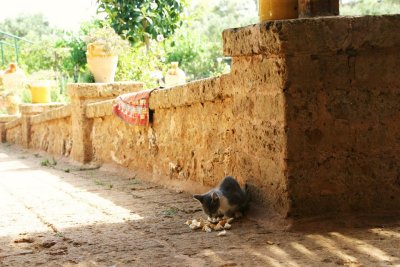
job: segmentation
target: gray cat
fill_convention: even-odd
[[[233,217],[237,218],[242,216],[244,212],[248,205],[248,199],[247,190],[243,190],[235,179],[230,176],[226,176],[223,180],[218,187],[213,189],[206,193],[201,195],[192,196],[202,204],[203,211],[211,218],[215,218],[224,216],[229,218]]]

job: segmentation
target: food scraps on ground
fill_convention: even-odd
[[[185,224],[189,226],[190,229],[194,230],[201,229],[205,232],[210,233],[213,231],[221,231],[218,235],[218,236],[222,236],[226,235],[226,230],[227,230],[231,229],[232,225],[230,224],[233,222],[234,218],[209,218],[205,220],[201,218],[199,219],[195,219],[186,221]]]
[[[226,236],[227,233],[226,230],[224,230],[220,232],[216,235],[218,236],[222,237],[220,236]]]

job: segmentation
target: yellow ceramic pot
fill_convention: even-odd
[[[270,20],[274,20],[291,19],[298,18],[298,0],[258,0],[259,6],[259,21],[261,22]]]
[[[31,92],[32,98],[32,103],[47,103],[51,102],[51,86],[50,81],[38,81],[36,82],[32,82],[29,84],[29,88]]]

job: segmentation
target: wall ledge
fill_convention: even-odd
[[[316,54],[348,52],[353,54],[355,50],[372,49],[384,49],[392,47],[400,47],[400,33],[397,28],[400,22],[400,15],[384,15],[382,16],[371,16],[349,17],[340,16],[271,21],[240,28],[227,29],[223,31],[224,49],[224,54],[231,57],[250,56],[260,54],[265,54],[270,56],[302,54]]]
[[[0,124],[2,123],[6,123],[17,119],[20,118],[20,115],[10,115],[0,114]]]
[[[93,103],[87,105],[86,112],[86,117],[89,118],[94,118],[108,116],[113,115],[112,107],[115,102],[115,99],[109,99],[111,100],[107,100]]]
[[[72,106],[69,105],[65,106],[55,109],[33,116],[32,115],[31,122],[33,124],[37,124],[42,123],[53,120],[66,118],[71,116],[71,107]]]
[[[68,84],[68,93],[71,98],[86,99],[90,99],[113,98],[119,95],[130,92],[134,92],[142,90],[144,84],[140,82],[117,82],[113,83],[78,83]]]
[[[62,107],[66,105],[62,103],[53,102],[51,103],[46,103],[34,104],[28,103],[20,104],[19,107],[22,115],[34,115],[47,112],[56,108]]]
[[[5,129],[7,130],[20,126],[22,122],[21,118],[18,118],[14,120],[9,122],[5,123]]]
[[[228,96],[224,91],[223,83],[222,80],[230,76],[230,74],[225,74],[220,76],[195,81],[182,85],[174,87],[163,89],[157,90],[152,93],[150,99],[150,109],[164,109],[183,106],[189,106],[196,103],[203,103],[209,101],[213,101],[224,98]]]

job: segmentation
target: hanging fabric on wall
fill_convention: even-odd
[[[132,125],[137,126],[148,126],[150,122],[149,98],[152,91],[156,89],[151,89],[149,90],[145,90],[133,93],[124,94],[117,97],[116,102],[113,107],[113,111],[115,115],[116,115],[126,122]]]

